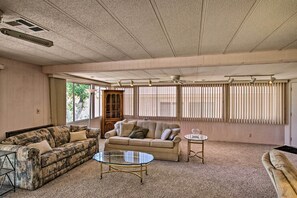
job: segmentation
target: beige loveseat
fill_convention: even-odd
[[[271,150],[263,155],[262,160],[262,162],[266,170],[269,175],[272,182],[276,190],[277,194],[279,198],[296,198],[297,196],[297,170],[290,162],[284,154],[276,150]]]
[[[149,153],[153,155],[155,159],[175,161],[179,160],[180,149],[180,145],[181,137],[175,136],[173,140],[160,140],[163,131],[168,128],[180,132],[180,127],[176,124],[169,124],[161,122],[143,121],[138,120],[135,125],[140,127],[150,129],[145,139],[132,139],[128,137],[119,137],[114,129],[104,134],[106,139],[104,150],[108,151],[111,150],[127,150],[140,151]]]
[[[15,151],[17,156],[16,163],[16,186],[24,189],[33,190],[40,187],[46,183],[65,173],[71,169],[79,165],[92,158],[94,154],[98,151],[99,146],[98,142],[98,138],[100,131],[99,129],[89,129],[85,126],[52,126],[54,127],[41,128],[36,130],[30,131],[4,139],[0,145],[0,150]],[[40,150],[35,148],[30,147],[30,144],[44,141],[45,139],[53,150],[40,155]],[[87,139],[73,142],[70,142],[70,132],[76,132],[82,130],[86,130]],[[9,164],[4,164],[4,169],[7,165],[9,168]],[[14,161],[14,158],[10,159]]]

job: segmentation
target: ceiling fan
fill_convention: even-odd
[[[170,78],[172,80],[166,81],[158,81],[161,83],[168,83],[181,84],[193,82],[191,81],[181,80],[181,76],[179,75],[174,75],[170,76]]]

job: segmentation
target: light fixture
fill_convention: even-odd
[[[117,83],[120,88],[122,85],[121,81],[118,81]]]
[[[269,81],[269,84],[273,84],[273,82],[277,79],[274,77],[272,75]]]
[[[234,78],[229,77],[228,82],[230,84],[234,82]]]
[[[0,70],[4,70],[5,66],[4,68],[4,65],[0,64]]]
[[[134,85],[134,84],[133,80],[130,80],[130,86],[133,87]]]
[[[149,78],[148,85],[151,86],[152,86],[152,82]]]
[[[254,84],[256,80],[256,78],[252,76],[251,77],[250,84]]]
[[[2,34],[16,38],[20,39],[36,44],[41,45],[46,47],[50,47],[53,46],[53,41],[48,40],[38,37],[27,34],[20,32],[12,30],[5,28],[1,28],[0,30]]]
[[[250,77],[249,83],[252,84],[253,84],[257,81],[265,81],[267,82],[267,79],[269,84],[273,84],[273,82],[277,79],[274,76],[274,74],[253,74],[249,75],[226,75],[223,77],[228,77],[228,83],[230,83],[234,82],[235,78],[243,78],[243,82],[244,81],[248,80],[245,78]],[[268,80],[267,77],[270,77]],[[257,76],[257,80],[256,78]],[[266,77],[266,80],[265,79]]]

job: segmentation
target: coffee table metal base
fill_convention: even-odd
[[[147,168],[148,164],[134,165],[121,165],[113,164],[100,163],[100,179],[102,179],[102,175],[107,173],[111,173],[120,172],[132,174],[140,178],[140,181],[142,185],[143,183],[143,173],[145,173],[145,175],[148,175]],[[104,165],[108,166],[108,171],[103,171],[103,164],[106,164]]]

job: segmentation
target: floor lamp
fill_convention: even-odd
[[[94,93],[98,90],[94,89],[87,89],[87,90],[89,93],[89,99],[90,97],[89,102],[89,117],[88,124],[88,128],[90,128],[91,122],[91,116],[93,108]]]

